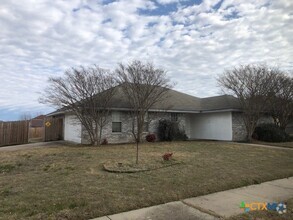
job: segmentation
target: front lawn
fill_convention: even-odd
[[[33,149],[10,152],[0,152],[0,218],[7,219],[87,219],[163,203],[243,186],[286,177],[293,176],[293,151],[249,146],[241,144],[220,142],[191,142],[184,142],[142,144],[140,150],[140,159],[145,163],[159,163],[164,152],[174,152],[174,157],[180,164],[150,171],[134,173],[111,173],[103,170],[103,164],[110,161],[127,162],[135,161],[135,145],[121,145],[97,147],[68,146]]]
[[[267,142],[259,141],[255,141],[252,143],[264,145],[275,146],[282,147],[293,148],[293,141],[287,142]]]

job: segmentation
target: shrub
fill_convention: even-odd
[[[156,138],[155,134],[149,134],[147,135],[146,136],[146,141],[149,142],[155,142]]]
[[[289,141],[290,139],[289,135],[284,131],[274,124],[261,124],[257,126],[254,132],[253,137],[258,140],[270,142],[282,142]]]
[[[187,135],[186,137],[185,131],[179,128],[179,124],[177,122],[173,122],[169,120],[163,119],[159,121],[158,132],[158,136],[160,140],[160,141],[164,141],[183,140],[187,140]]]
[[[165,153],[162,157],[164,161],[169,161],[172,157],[173,153]]]
[[[103,139],[101,144],[103,145],[107,145],[108,143],[108,142],[107,138],[105,138]]]

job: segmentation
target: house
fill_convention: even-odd
[[[44,121],[46,117],[45,115],[40,115],[36,117],[31,119],[30,122],[29,126],[33,128],[44,127]]]
[[[237,141],[243,141],[246,137],[246,130],[241,115],[241,109],[237,99],[232,96],[226,95],[204,98],[200,98],[169,89],[166,98],[163,102],[158,103],[150,109],[146,120],[145,133],[157,133],[158,120],[163,119],[169,119],[178,122],[181,128],[185,130],[186,134],[189,139],[203,139],[214,140]],[[108,124],[103,128],[102,138],[106,138],[109,143],[124,143],[133,141],[131,130],[131,122],[129,112],[131,109],[125,96],[121,86],[117,86],[114,96],[111,103],[111,113]],[[55,117],[64,117],[64,140],[71,141],[78,143],[88,143],[89,138],[85,130],[73,113],[62,110],[58,110],[47,115]]]
[[[36,117],[31,119],[29,122],[29,129],[28,136],[29,142],[39,142],[44,140],[44,121],[46,117],[45,115],[40,115]]]

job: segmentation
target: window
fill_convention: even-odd
[[[112,132],[121,132],[122,130],[122,124],[121,119],[120,112],[112,112]]]
[[[121,132],[122,128],[121,130],[121,122],[112,122],[112,132]]]
[[[171,121],[176,122],[178,121],[178,114],[176,113],[171,113]]]

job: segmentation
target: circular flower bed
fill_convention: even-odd
[[[109,171],[107,172],[124,173],[131,173],[149,171],[158,169],[175,165],[182,163],[174,160],[169,160],[171,161],[161,161],[154,163],[143,163],[143,162],[138,164],[127,162],[108,162],[104,164],[103,165],[104,170]]]

